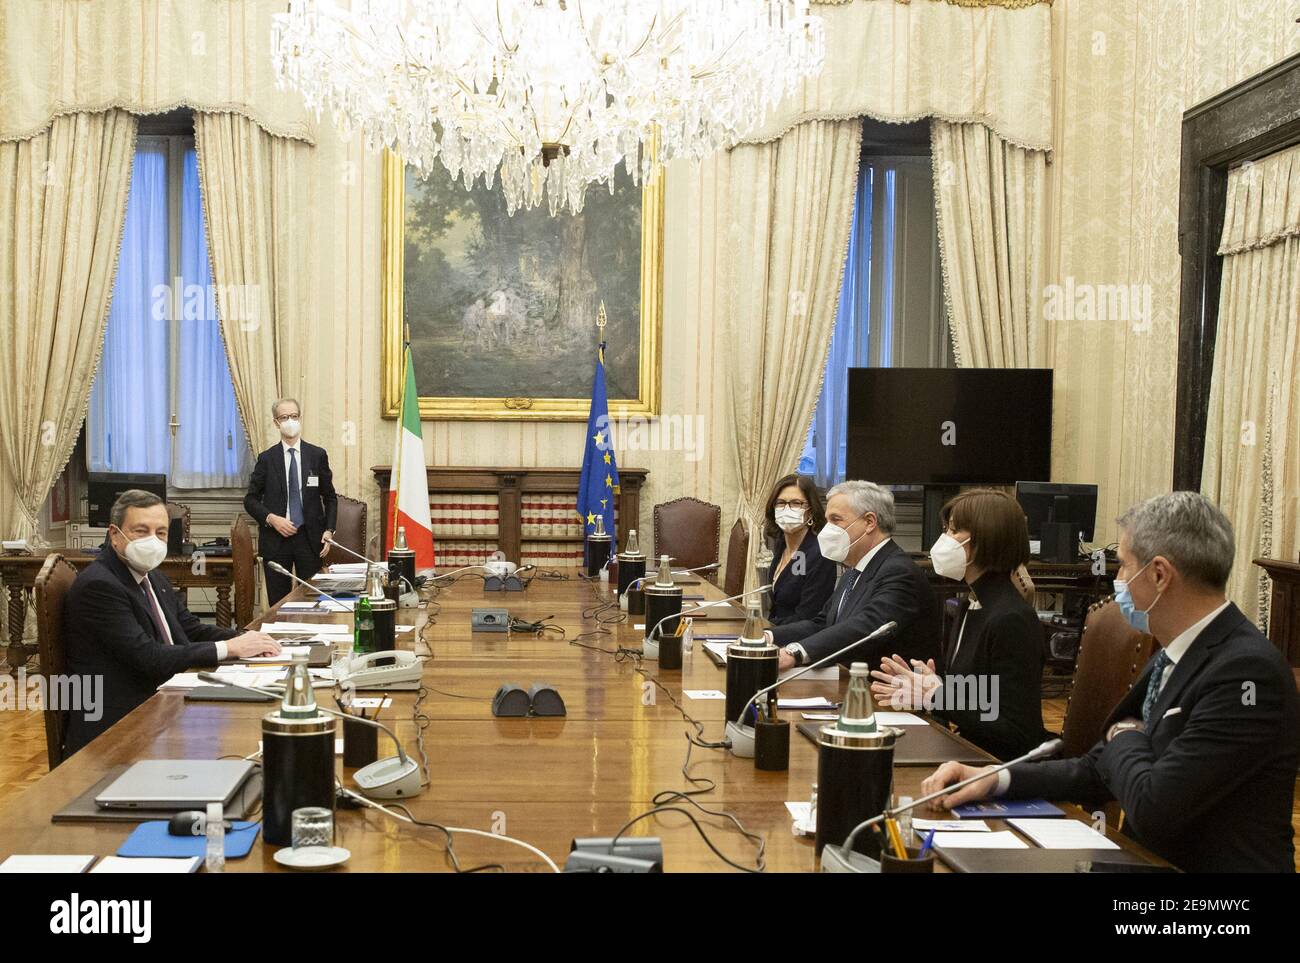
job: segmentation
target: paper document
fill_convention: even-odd
[[[984,832],[936,832],[933,843],[934,847],[951,849],[960,848],[1021,849],[1028,849],[1029,845],[1009,830]],[[912,824],[915,828],[915,819]]]
[[[333,636],[342,635],[349,636],[353,634],[352,627],[344,623],[304,622],[278,621],[264,624],[259,630],[270,635],[284,634],[316,634]]]
[[[689,698],[693,700],[725,700],[726,696],[725,692],[718,690],[683,690],[683,693]]]
[[[778,700],[778,709],[833,709],[837,708],[836,704],[823,697],[809,697],[805,698],[782,698]]]
[[[94,855],[34,855],[16,854],[9,857],[0,864],[0,874],[27,873],[84,873],[95,859]]]
[[[202,863],[204,858],[198,856],[178,858],[133,858],[111,856],[103,858],[91,869],[90,873],[141,873],[146,874],[169,873],[179,873],[183,874],[196,872]]]
[[[937,819],[933,820],[913,817],[912,823],[913,829],[921,833],[936,829],[936,839],[939,832],[989,832],[990,828],[986,821],[980,820],[951,820]]]
[[[1015,818],[1007,820],[1009,824],[1030,838],[1039,846],[1046,849],[1100,849],[1119,850],[1119,846],[1084,822],[1073,819],[1033,818]]]
[[[877,725],[900,726],[928,725],[925,719],[910,712],[882,711],[878,710],[874,713]]]

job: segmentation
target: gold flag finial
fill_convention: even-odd
[[[607,319],[605,307],[603,300],[600,303],[596,324],[602,333],[607,324]]]

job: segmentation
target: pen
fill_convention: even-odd
[[[923,858],[927,855],[931,848],[936,830],[932,828],[928,833],[919,853],[918,858]]]
[[[896,856],[900,859],[907,859],[907,852],[902,842],[901,836],[898,829],[897,822],[891,817],[887,817],[885,821],[886,828],[890,838]]]

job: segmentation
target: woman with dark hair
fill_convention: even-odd
[[[935,573],[970,585],[970,603],[958,619],[944,652],[945,669],[942,677],[933,663],[907,662],[896,655],[883,660],[880,669],[873,672],[873,695],[890,709],[927,709],[940,719],[956,725],[961,735],[1002,760],[1014,758],[1039,745],[1045,739],[1041,708],[1041,679],[1044,656],[1043,633],[1036,611],[1012,578],[1030,558],[1026,515],[1013,497],[996,489],[973,489],[955,496],[941,510],[945,530],[930,552]]]
[[[821,611],[834,588],[836,577],[834,564],[822,557],[816,533],[825,525],[824,503],[811,479],[791,473],[777,482],[767,503],[765,533],[774,554],[767,581],[771,584],[769,621],[775,625],[812,618]]]

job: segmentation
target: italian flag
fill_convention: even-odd
[[[409,345],[404,349],[404,365],[405,371],[388,497],[388,517],[391,521],[385,536],[386,550],[394,544],[398,526],[404,527],[408,547],[416,553],[416,570],[433,569],[435,560],[424,450],[412,355]]]

